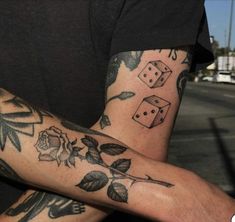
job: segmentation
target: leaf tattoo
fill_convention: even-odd
[[[105,173],[104,173],[100,171],[93,171],[89,173],[83,178],[83,179],[77,186],[84,190],[86,190],[88,192],[98,191],[99,190],[106,186],[109,180]]]
[[[111,183],[111,185],[109,185],[108,189],[107,194],[109,198],[115,201],[127,203],[128,199],[128,191],[124,185],[120,183],[114,182],[116,183]]]
[[[85,135],[85,137],[81,139],[82,143],[88,147],[89,148],[96,148],[98,146],[98,142],[94,139],[91,137],[87,135]]]
[[[120,67],[123,61],[126,67],[132,71],[137,68],[140,63],[143,53],[143,51],[130,51],[128,52],[122,52],[115,55],[111,58],[109,63],[106,81],[106,93],[109,86],[110,87],[116,80],[119,70]],[[113,97],[108,100],[106,99],[106,104],[112,100],[115,99],[125,100],[134,96],[136,94],[132,92],[122,92],[122,93]],[[101,129],[103,129],[108,126],[111,126],[111,122],[108,115],[104,114],[103,114],[99,122]]]
[[[124,91],[122,92],[118,95],[112,97],[106,101],[106,104],[115,99],[125,100],[130,98],[136,95],[134,94],[136,93],[128,91]]]
[[[35,108],[31,106],[21,99],[17,97],[12,97],[8,98],[4,98],[4,100],[0,99],[0,105],[1,109],[0,114],[0,148],[3,152],[8,138],[11,143],[20,153],[21,149],[21,145],[18,134],[23,134],[29,136],[34,136],[34,125],[43,123],[43,116],[50,116],[50,114],[42,111],[40,111]],[[9,110],[15,110],[15,107],[17,107],[17,111],[9,112]]]
[[[127,172],[129,169],[131,164],[131,160],[129,159],[120,159],[116,160],[116,161],[112,163],[111,168],[111,170],[110,170],[113,175],[114,173],[115,175],[116,171],[112,170],[112,168],[117,170],[123,173]]]
[[[112,97],[106,101],[106,105],[113,100],[117,99],[121,100],[125,100],[130,98],[136,95],[134,94],[136,93],[128,91],[124,91],[119,94]],[[101,129],[103,129],[108,126],[111,126],[111,122],[108,115],[104,114],[102,114],[102,115],[99,122]]]
[[[94,170],[86,174],[83,178],[76,186],[88,192],[94,192],[103,189],[107,186],[107,197],[115,201],[128,203],[128,190],[126,186],[119,182],[124,179],[132,181],[132,185],[140,182],[156,184],[167,187],[175,186],[170,183],[154,179],[149,176],[144,178],[127,174],[131,166],[131,159],[120,158],[116,160],[111,164],[107,164],[103,158],[103,155],[114,156],[118,156],[124,153],[128,149],[121,145],[113,143],[107,143],[101,144],[93,137],[89,135],[85,135],[81,140],[82,147],[76,146],[77,140],[71,142],[66,134],[56,127],[53,126],[41,132],[40,131],[38,140],[35,146],[39,154],[39,161],[55,161],[58,163],[64,163],[65,166],[70,167],[71,165],[75,166],[75,158],[86,161],[91,164],[98,165],[110,171],[110,176],[103,172]],[[47,155],[46,159],[41,157]],[[71,159],[73,159],[73,164],[71,164]]]
[[[127,148],[118,144],[108,143],[107,144],[103,144],[100,146],[100,150],[105,153],[109,155],[114,156],[119,155],[123,153],[127,150]]]
[[[108,126],[111,126],[111,122],[108,116],[109,115],[102,114],[99,124],[100,124],[101,129],[103,129]]]

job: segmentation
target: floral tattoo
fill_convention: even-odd
[[[38,140],[35,146],[39,154],[39,161],[56,161],[59,167],[62,163],[68,167],[75,166],[77,157],[80,161],[84,160],[91,164],[95,164],[109,170],[110,176],[101,171],[92,171],[86,174],[80,182],[76,186],[79,188],[88,192],[94,192],[104,188],[107,186],[107,196],[111,199],[115,201],[127,203],[128,201],[128,188],[120,182],[123,180],[130,180],[132,185],[136,183],[141,182],[156,184],[167,187],[175,186],[170,183],[154,179],[147,175],[146,178],[135,176],[127,173],[131,166],[131,159],[126,159],[122,158],[115,160],[112,164],[107,164],[102,155],[114,156],[118,156],[124,153],[128,149],[121,145],[113,143],[107,143],[101,144],[93,137],[86,135],[81,140],[82,147],[77,146],[78,140],[70,141],[67,135],[57,128],[53,126],[41,132],[40,131]]]
[[[36,109],[36,108],[31,106],[26,102],[19,97],[15,97],[11,95],[5,94],[4,91],[1,91],[0,96],[0,150],[4,151],[6,144],[7,140],[11,141],[12,144],[20,153],[21,149],[21,143],[19,138],[19,134],[22,134],[33,137],[34,135],[35,124],[43,124],[43,116],[52,116],[48,112]],[[9,113],[9,110],[15,110],[16,107],[17,110]]]

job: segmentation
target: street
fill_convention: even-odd
[[[225,191],[233,195],[235,192],[235,85],[220,84],[200,82],[198,83],[189,82],[186,88],[179,114],[177,119],[176,124],[171,141],[169,153],[169,162],[179,166],[193,171],[209,181],[218,185]]]

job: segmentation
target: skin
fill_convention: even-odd
[[[110,117],[108,118],[112,118],[112,125],[111,125],[105,129],[100,129],[100,121],[97,121],[93,128],[101,131],[105,130],[106,134],[110,132],[111,137],[119,124],[113,121],[114,118],[112,114],[116,108],[114,105],[115,103],[118,107],[122,102],[126,104],[128,98],[132,104],[137,106],[136,98],[135,98],[134,102],[132,97],[139,97],[143,96],[130,91],[130,89],[124,87],[117,88],[117,92],[111,88],[121,85],[119,81],[115,81],[119,75],[126,75],[121,81],[125,82],[128,75],[132,75],[132,81],[141,81],[135,77],[137,76],[133,76],[133,71],[142,70],[141,66],[145,66],[147,60],[159,60],[163,59],[167,64],[171,66],[173,73],[177,78],[178,69],[187,69],[190,63],[182,64],[183,59],[184,61],[188,54],[186,47],[185,48],[178,52],[178,61],[173,60],[171,56],[173,50],[165,50],[157,51],[157,50],[141,52],[133,52],[121,53],[113,57],[110,61],[109,69],[107,75],[107,80],[106,87],[107,91],[106,100],[106,109],[104,113]],[[79,220],[83,221],[84,217],[89,219],[91,215],[84,211],[81,216],[81,214],[67,215],[66,217],[56,218],[52,218],[48,215],[47,211],[44,210],[39,213],[32,216],[33,220],[41,220],[47,218],[48,221],[53,220],[64,220],[68,221]],[[102,212],[93,208],[89,206],[85,206],[89,211],[93,212],[93,218],[98,221],[106,216],[106,212]],[[155,148],[154,157],[151,153],[149,156],[154,159],[163,161],[166,158],[163,156],[166,152],[166,146],[164,146],[160,152],[156,152]],[[17,207],[21,203],[36,191],[30,190],[24,194],[11,208]],[[136,142],[140,142],[144,145],[143,141],[147,140],[140,138],[134,139],[137,134],[133,135],[133,139],[131,139],[128,145],[132,147],[136,146]],[[111,95],[120,92],[130,92],[122,100],[118,101],[118,96],[113,96]],[[3,215],[4,219],[8,218],[8,220],[16,221],[19,217],[5,214]],[[141,150],[138,145],[135,149],[145,155],[149,155],[148,154],[147,150]],[[149,131],[144,133],[150,136],[152,141],[156,140],[152,135],[156,133]],[[119,113],[119,115],[115,118],[120,119],[126,114]],[[133,130],[136,128],[130,125],[128,128],[129,130]],[[131,90],[139,91],[144,89],[139,88],[135,88]],[[163,140],[164,138],[159,136],[159,138],[155,138],[159,141],[158,142]],[[112,108],[111,112],[106,110]],[[133,112],[131,109],[127,114]],[[143,83],[143,88],[147,87]],[[171,124],[166,126],[170,128]],[[146,60],[142,60],[142,56]],[[137,55],[135,57],[131,55]],[[47,201],[44,198],[43,201]],[[113,66],[113,61],[115,63]],[[35,205],[34,209],[37,207]]]
[[[222,221],[228,218],[234,209],[233,201],[212,185],[209,185],[198,177],[187,171],[180,169],[148,159],[128,149],[121,158],[132,158],[132,166],[130,173],[144,178],[147,172],[164,181],[169,181],[176,186],[172,188],[165,188],[147,183],[136,183],[129,191],[129,195],[128,206],[108,200],[105,192],[100,191],[91,195],[77,190],[73,187],[77,179],[81,179],[93,166],[88,165],[78,162],[76,168],[68,169],[62,166],[57,166],[49,162],[39,162],[36,158],[33,160],[26,157],[31,156],[37,157],[37,152],[27,147],[34,147],[38,134],[50,126],[55,126],[67,134],[69,138],[80,140],[84,134],[69,130],[61,125],[58,119],[46,116],[42,124],[35,124],[35,131],[34,136],[28,137],[24,135],[20,135],[21,144],[24,145],[19,155],[11,142],[7,141],[5,149],[1,154],[1,157],[26,178],[28,182],[36,184],[45,188],[71,196],[76,199],[82,199],[91,203],[99,204],[128,211],[134,213],[138,212],[142,215],[155,220],[159,219],[163,221]],[[166,150],[174,120],[180,101],[179,91],[176,84],[179,74],[187,68],[188,64],[182,64],[181,60],[177,62],[170,56],[169,50],[162,51],[153,50],[144,53],[138,66],[132,70],[122,63],[115,81],[107,87],[108,93],[106,98],[111,98],[123,91],[134,91],[139,93],[127,100],[121,101],[114,99],[108,103],[104,112],[111,120],[111,127],[100,128],[99,122],[92,127],[104,133],[120,140],[131,147],[135,147],[135,150],[142,152],[153,159],[163,160],[166,156]],[[170,101],[171,105],[163,124],[150,129],[142,126],[132,119],[131,116],[136,110],[136,109],[145,96],[156,94],[160,97]],[[170,67],[172,73],[164,87],[151,89],[139,79],[137,77],[149,61],[154,61],[161,60]],[[101,144],[105,142],[110,141],[120,144],[118,141],[98,135],[94,136]],[[225,203],[221,208],[222,213],[217,215],[218,210],[215,205],[220,202]],[[27,172],[27,167],[40,165],[40,170],[36,169],[31,172]],[[183,58],[187,55],[182,49],[179,54],[178,58]],[[191,207],[196,210],[190,214],[184,215]],[[56,175],[55,178],[48,178],[48,174]],[[146,201],[140,202],[141,196],[145,197]],[[20,160],[21,166],[17,165],[15,160]],[[124,185],[129,186],[131,181],[126,181]],[[106,157],[108,161],[113,161],[111,157]],[[210,202],[215,203],[211,206],[206,205]],[[35,178],[34,172],[40,177]],[[202,194],[198,195],[199,189]],[[217,195],[214,198],[214,191]],[[138,197],[134,194],[138,192]],[[157,213],[155,209],[160,209]],[[57,184],[56,188],[53,184]],[[171,213],[169,216],[169,209]]]

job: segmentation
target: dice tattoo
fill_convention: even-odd
[[[140,124],[148,128],[152,128],[164,122],[165,118],[170,107],[171,103],[161,98],[154,95],[153,95],[143,99],[137,110],[133,116],[132,119],[139,123]]]
[[[152,61],[148,63],[138,76],[138,78],[148,86],[151,88],[153,88],[162,87],[165,83],[169,77],[171,75],[172,71],[168,66],[161,61],[159,60],[155,61]]]

